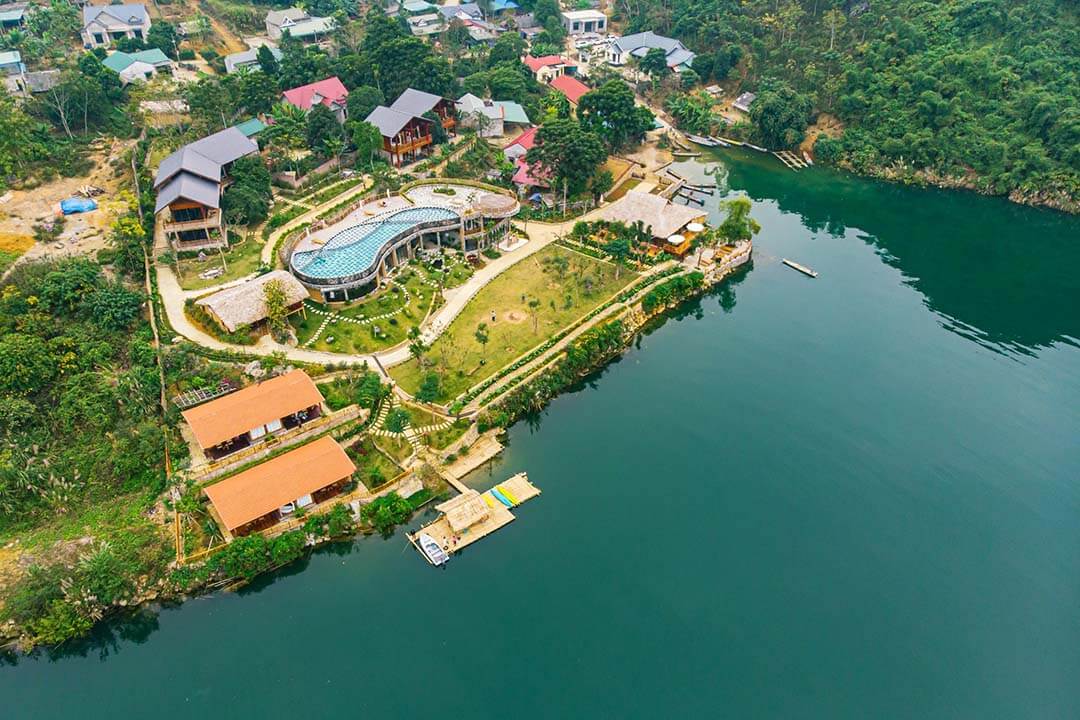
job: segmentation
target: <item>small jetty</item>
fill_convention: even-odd
[[[792,152],[787,150],[773,152],[772,154],[782,162],[785,166],[794,171],[808,167],[806,161],[796,155]]]
[[[676,157],[691,158],[701,157],[701,152],[682,150],[677,150],[672,152],[672,155]]]
[[[782,263],[812,278],[817,278],[819,273],[812,269],[799,263],[783,257]]]
[[[513,521],[515,517],[511,509],[541,494],[540,490],[529,481],[526,473],[519,473],[482,493],[470,488],[453,498],[436,506],[441,516],[407,536],[410,542],[430,564],[437,567],[445,564],[453,553],[487,536]]]

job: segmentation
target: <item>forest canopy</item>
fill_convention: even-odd
[[[999,0],[678,0],[663,4],[650,0],[629,0],[618,5],[629,32],[648,29],[678,37],[699,55],[693,66],[705,82],[730,80],[738,90],[758,91],[769,86],[792,88],[795,103],[810,102],[813,114],[824,112],[837,116],[845,128],[840,138],[818,142],[818,155],[864,172],[878,173],[887,167],[920,169],[960,179],[987,193],[1031,195],[1050,192],[1080,203],[1080,28],[1076,4],[1063,0],[1034,0],[1022,3]],[[758,140],[800,141],[800,133],[777,133],[757,127]],[[780,104],[773,93],[774,105],[788,118],[802,110]]]

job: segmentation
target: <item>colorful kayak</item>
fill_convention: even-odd
[[[504,486],[499,485],[495,487],[516,506],[521,503],[511,492],[511,491]]]
[[[514,504],[504,495],[496,488],[492,488],[491,492],[489,493],[505,506],[508,508],[514,507]]]

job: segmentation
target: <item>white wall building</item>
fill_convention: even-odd
[[[137,38],[145,41],[152,22],[144,4],[124,4],[124,5],[84,6],[82,10],[83,26],[80,34],[85,48],[110,47],[114,42],[123,38]]]
[[[586,33],[607,33],[607,16],[602,12],[595,10],[576,10],[574,11],[563,11],[561,15],[563,24],[568,34],[575,35]]]

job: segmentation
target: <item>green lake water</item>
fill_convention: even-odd
[[[454,558],[444,572],[427,567],[400,535],[334,546],[240,593],[216,595],[109,624],[90,643],[0,666],[4,718],[374,717],[512,718],[1077,718],[1080,708],[1080,219],[966,194],[911,190],[815,170],[794,174],[757,155],[718,155],[722,186],[751,195],[762,227],[751,270],[651,329],[624,357],[509,432],[509,450],[472,480],[481,488],[523,469],[544,494],[517,510],[518,521]],[[815,281],[779,264],[786,256],[819,270]],[[679,170],[704,179],[704,165],[681,164]]]

